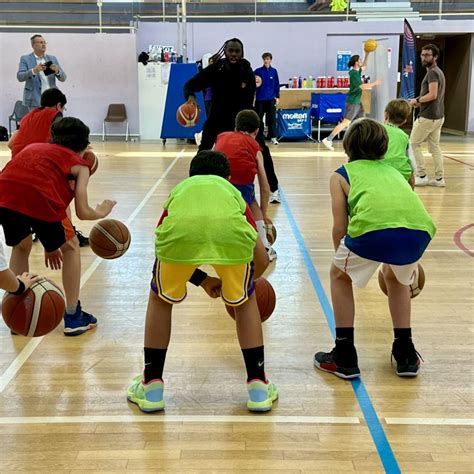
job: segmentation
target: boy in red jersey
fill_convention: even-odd
[[[74,198],[76,213],[79,219],[94,220],[108,216],[116,201],[105,200],[94,209],[89,206],[87,196],[87,188],[89,177],[89,169],[82,157],[88,145],[89,128],[78,119],[67,117],[54,122],[51,128],[51,143],[38,143],[27,146],[10,161],[0,174],[0,222],[4,229],[7,246],[13,246],[10,267],[16,275],[28,271],[28,261],[31,248],[31,233],[35,232],[44,247],[46,265],[53,269],[60,269],[63,263],[63,283],[67,297],[67,307],[75,306],[74,314],[67,310],[65,316],[65,335],[79,335],[96,326],[97,320],[91,315],[82,311],[79,299],[79,287],[77,280],[80,276],[80,253],[71,251],[70,245],[72,224],[65,226],[67,219],[66,209]],[[70,179],[75,181],[74,191],[70,185]]]
[[[237,115],[235,121],[235,132],[224,132],[218,135],[214,149],[225,154],[229,160],[231,168],[230,182],[241,192],[242,196],[250,208],[257,225],[257,230],[260,237],[267,250],[270,262],[278,256],[267,240],[265,228],[266,213],[269,200],[270,189],[266,175],[260,146],[255,139],[259,131],[260,119],[257,113],[252,110],[242,110]],[[260,190],[260,205],[256,202],[254,181],[257,174]]]
[[[51,134],[50,129],[53,122],[61,118],[64,111],[67,100],[65,96],[59,89],[52,88],[45,91],[41,96],[41,107],[34,109],[30,112],[21,120],[19,129],[9,139],[8,146],[12,152],[12,158],[25,147],[32,143],[48,143],[51,138]]]
[[[63,117],[63,113],[66,109],[67,98],[58,88],[52,88],[46,90],[41,96],[41,107],[34,109],[30,112],[21,120],[19,129],[13,134],[8,143],[8,147],[12,150],[12,158],[26,146],[33,143],[48,143],[51,138],[51,134],[50,129],[53,122]],[[73,229],[80,247],[87,246],[89,242],[88,238],[74,228]]]

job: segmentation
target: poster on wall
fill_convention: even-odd
[[[337,51],[337,65],[336,69],[337,71],[346,72],[350,70],[348,63],[351,57],[351,51]]]

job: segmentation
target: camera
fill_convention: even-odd
[[[47,68],[44,70],[44,74],[47,76],[56,73],[51,69],[51,65],[54,63],[52,61],[48,61],[44,63],[44,66]]]

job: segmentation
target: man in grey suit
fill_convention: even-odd
[[[21,56],[17,76],[18,81],[25,82],[23,100],[23,104],[31,110],[40,106],[41,93],[48,89],[56,87],[56,78],[63,83],[66,79],[66,75],[55,56],[46,54],[46,41],[42,36],[37,34],[31,37],[31,44],[33,49],[33,53]]]

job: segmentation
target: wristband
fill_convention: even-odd
[[[196,269],[191,276],[189,280],[189,282],[196,286],[200,286],[201,284],[205,279],[208,275],[207,273],[199,269]]]
[[[9,292],[10,294],[15,295],[20,295],[24,293],[25,289],[25,285],[21,280],[17,278],[19,285],[18,289],[14,292]]]

